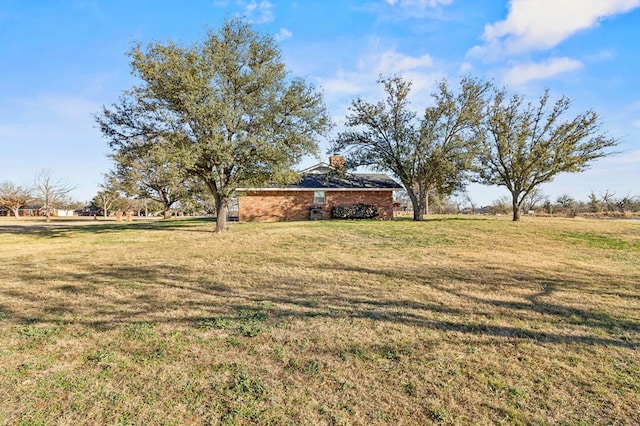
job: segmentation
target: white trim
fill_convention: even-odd
[[[315,171],[313,170],[322,169],[328,169],[337,170],[329,164],[322,162],[319,163],[314,165],[308,168],[298,172],[300,174],[312,173]]]

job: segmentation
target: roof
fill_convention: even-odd
[[[301,179],[296,183],[285,185],[272,185],[256,188],[239,188],[239,190],[328,190],[397,190],[403,188],[397,182],[385,174],[375,173],[349,173],[341,172],[325,163],[320,163],[315,166],[304,170],[300,172]]]

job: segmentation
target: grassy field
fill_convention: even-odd
[[[52,425],[105,424],[331,424],[639,424],[640,412],[640,222],[575,219],[524,218],[520,224],[504,218],[435,217],[424,222],[332,221],[265,224],[232,224],[227,234],[214,235],[212,222],[194,220],[122,223],[52,224],[4,219],[0,223],[0,424]]]

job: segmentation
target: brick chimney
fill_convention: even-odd
[[[329,165],[333,167],[339,171],[345,171],[345,157],[341,155],[331,155],[329,158]]]

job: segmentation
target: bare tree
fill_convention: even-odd
[[[634,197],[629,195],[626,196],[615,200],[615,205],[619,212],[624,213],[628,211],[631,211],[634,203]]]
[[[32,191],[28,188],[20,186],[8,181],[0,182],[0,206],[8,209],[12,211],[16,219],[19,217],[19,209],[28,203],[33,197]]]
[[[511,202],[507,196],[503,196],[493,201],[489,208],[492,214],[506,214],[510,211],[511,207]]]
[[[464,191],[462,194],[463,199],[464,203],[465,203],[469,206],[471,214],[475,214],[476,212],[477,206],[476,202],[475,202],[467,191]]]
[[[529,211],[534,210],[538,205],[544,201],[546,197],[539,188],[533,188],[524,198],[522,204],[522,209],[525,214]]]
[[[75,187],[63,181],[53,179],[51,171],[47,169],[42,169],[36,176],[34,180],[34,188],[40,198],[42,205],[42,210],[46,217],[46,221],[49,222],[53,209],[61,205],[68,203],[68,194],[77,187]]]
[[[601,210],[611,211],[615,210],[615,204],[614,197],[616,193],[615,192],[611,192],[608,190],[606,190],[605,193],[600,195],[601,197]]]

